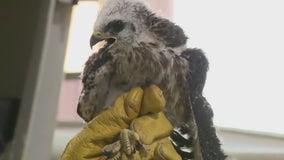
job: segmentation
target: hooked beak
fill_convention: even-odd
[[[100,49],[107,49],[109,48],[116,42],[117,38],[115,37],[101,34],[100,32],[94,31],[90,39],[90,46],[92,49],[94,45],[95,46],[98,42],[105,41],[105,43],[103,47]]]

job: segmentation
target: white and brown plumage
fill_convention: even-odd
[[[187,49],[186,44],[187,38],[181,28],[168,20],[163,18],[159,17],[151,11],[141,2],[137,0],[106,0],[102,9],[95,23],[94,32],[90,41],[91,47],[103,39],[106,43],[105,46],[89,57],[88,61],[86,62],[82,80],[83,86],[78,106],[78,113],[85,121],[89,121],[99,113],[103,109],[108,107],[118,95],[137,86],[146,86],[150,84],[156,84],[161,88],[167,101],[164,112],[175,128],[171,138],[177,150],[184,159],[190,159],[221,160],[226,158],[220,148],[220,144],[215,132],[212,120],[213,115],[210,107],[206,100],[202,95],[203,86],[205,82],[208,63],[202,51],[197,49]],[[193,148],[193,152],[189,151]]]

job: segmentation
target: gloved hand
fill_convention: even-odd
[[[176,152],[168,138],[167,138],[172,130],[172,126],[161,111],[165,105],[165,101],[161,91],[157,86],[153,85],[143,91],[141,88],[137,87],[128,92],[123,94],[117,98],[111,108],[103,111],[85,126],[85,128],[69,141],[61,157],[61,160],[94,160],[105,159],[109,158],[103,155],[102,149],[116,141],[123,129],[130,129],[134,131],[139,135],[139,139],[146,148],[146,152],[145,154],[138,151],[132,155],[132,159],[155,160],[177,160],[181,159],[179,155]],[[124,160],[130,158],[123,153],[120,158]]]

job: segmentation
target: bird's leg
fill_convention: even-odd
[[[142,155],[145,154],[146,154],[146,150],[144,146],[140,141],[139,139],[139,135],[134,131],[127,129],[122,129],[121,133],[120,134],[120,139],[117,141],[111,144],[105,146],[102,150],[103,154],[108,157],[109,157],[108,160],[115,160],[120,159],[120,158],[123,153],[127,155],[128,156],[130,156],[135,153],[136,149],[138,149],[141,151]]]
[[[129,156],[130,155],[134,153],[136,148],[135,148],[137,144],[142,144],[139,141],[139,135],[135,132],[128,129],[123,129],[120,134],[120,138],[122,149],[125,154]]]
[[[190,115],[192,116],[188,116],[191,118],[189,118],[191,122],[189,124],[191,125],[189,126],[191,131],[190,130],[190,134],[193,138],[193,147],[194,159],[201,160],[203,160],[203,156],[202,155],[200,143],[199,138],[197,125],[196,123],[194,114]]]

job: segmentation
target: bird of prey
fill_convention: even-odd
[[[104,46],[90,56],[85,65],[82,77],[83,88],[79,100],[77,111],[80,116],[87,122],[94,118],[103,109],[108,108],[117,96],[124,92],[129,90],[134,87],[139,86],[145,87],[151,84],[155,84],[160,87],[167,101],[164,113],[175,128],[170,138],[177,151],[184,160],[189,159],[202,160],[222,160],[226,157],[223,152],[212,121],[213,113],[210,106],[202,95],[202,92],[206,78],[206,73],[208,69],[208,62],[203,52],[199,49],[186,48],[187,37],[179,26],[166,19],[159,16],[152,11],[142,1],[136,0],[106,0],[95,22],[93,34],[91,35],[90,42],[91,47],[95,45],[99,42],[104,41]]]

